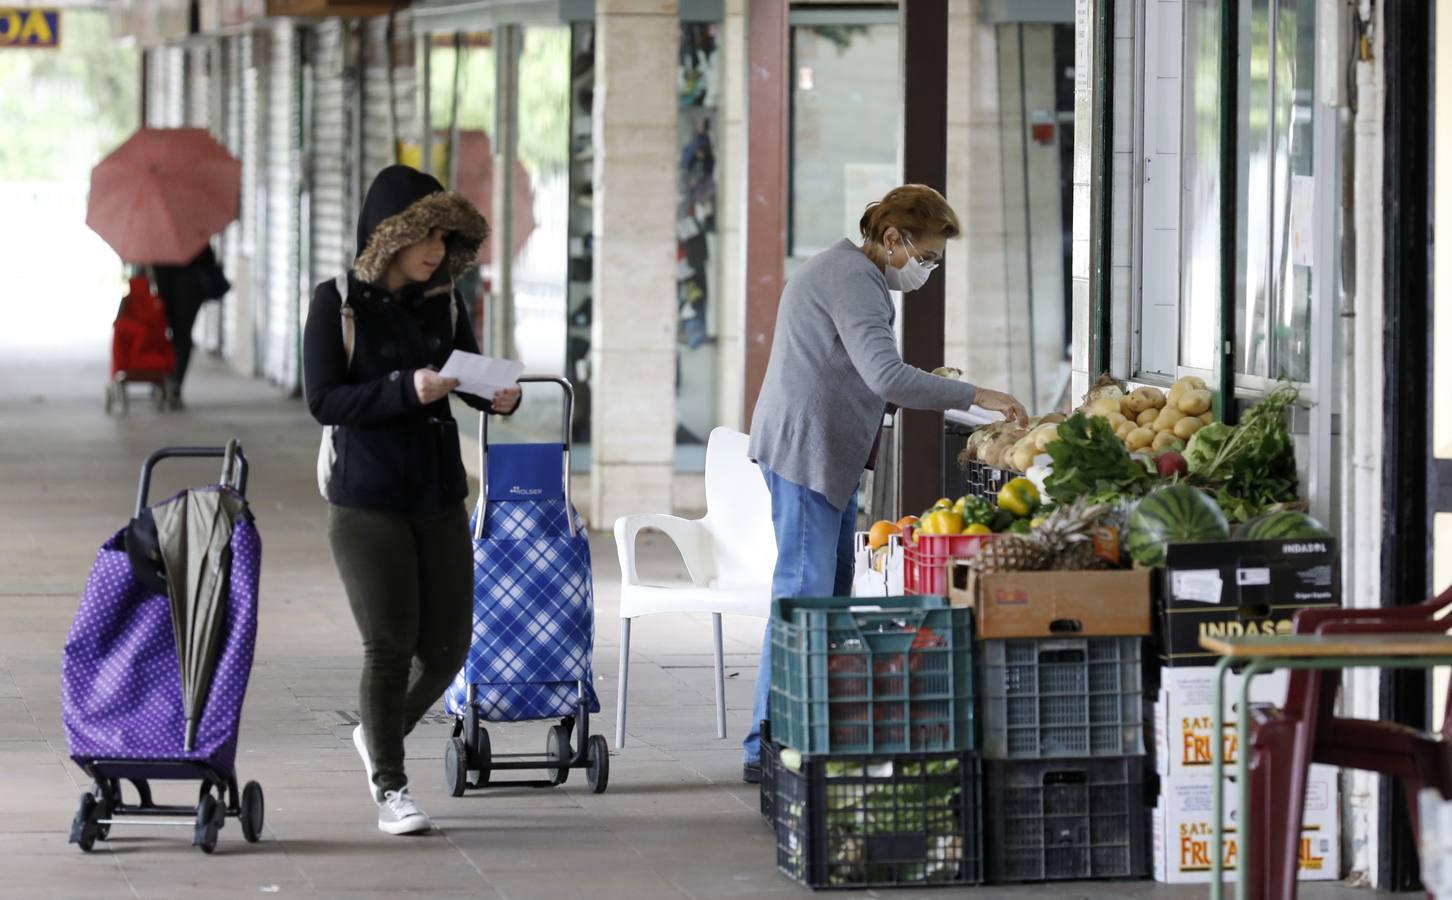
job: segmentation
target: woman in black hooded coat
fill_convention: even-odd
[[[404,737],[440,697],[465,661],[472,633],[473,560],[465,499],[469,490],[448,396],[459,384],[437,373],[454,349],[479,352],[465,309],[453,296],[453,282],[470,269],[489,230],[485,219],[465,198],[444,190],[435,178],[401,165],[381,171],[368,192],[358,225],[359,254],[348,276],[346,298],[332,280],[316,287],[305,328],[304,363],[307,403],[316,420],[331,428],[332,460],[325,473],[330,543],[364,646],[359,725],[352,736],[368,775],[370,793],[379,806],[379,829],[394,835],[432,828],[409,794],[404,766]],[[460,399],[484,413],[511,414],[520,402],[518,387],[484,398],[459,393]]]

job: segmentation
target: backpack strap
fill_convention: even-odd
[[[350,367],[354,352],[356,329],[354,319],[354,311],[349,302],[349,282],[348,273],[344,272],[336,277],[335,285],[340,297],[340,318],[342,341],[345,352],[346,367]]]

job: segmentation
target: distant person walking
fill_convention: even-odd
[[[358,256],[346,279],[345,295],[332,280],[316,286],[304,335],[305,390],[309,409],[318,422],[331,427],[333,460],[325,475],[331,549],[365,648],[360,688],[361,724],[352,733],[378,807],[378,827],[389,835],[428,831],[432,824],[411,798],[404,766],[404,738],[436,702],[464,664],[472,637],[473,553],[465,500],[468,486],[449,396],[459,383],[437,373],[454,349],[479,352],[464,306],[454,296],[454,283],[471,269],[489,228],[483,216],[460,194],[445,191],[435,178],[402,165],[382,170],[367,193],[357,229]],[[465,403],[486,413],[511,414],[521,397],[517,386],[484,398],[458,394]]]
[[[175,369],[167,387],[167,397],[170,407],[175,410],[183,409],[182,389],[193,349],[192,333],[198,313],[205,301],[222,299],[231,289],[209,243],[196,257],[183,266],[158,265],[152,266],[152,276],[166,312],[176,359]]]
[[[966,409],[974,404],[1021,423],[1028,418],[1022,405],[1008,394],[929,374],[902,361],[894,329],[894,305],[889,291],[910,292],[920,288],[942,261],[947,241],[960,234],[958,218],[941,194],[927,186],[910,184],[893,189],[881,201],[870,204],[860,221],[861,245],[845,239],[808,260],[788,282],[781,297],[771,354],[752,422],[750,455],[761,467],[769,489],[778,551],[771,592],[773,598],[846,596],[851,585],[857,490],[865,467],[869,466],[888,406],[930,410]],[[768,623],[757,681],[751,727],[744,743],[744,781],[760,781],[760,721],[768,717],[771,675],[771,629]]]

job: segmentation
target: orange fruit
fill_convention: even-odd
[[[880,521],[873,524],[869,532],[869,545],[871,549],[875,550],[887,545],[890,536],[901,533],[901,528],[896,524],[886,521]]]
[[[919,520],[917,516],[913,515],[907,515],[898,520],[896,524],[900,529],[905,528],[910,525],[916,525]]]

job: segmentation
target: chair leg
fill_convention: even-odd
[[[714,651],[717,727],[717,739],[724,739],[727,733],[726,724],[725,689],[723,641],[722,615],[716,612],[713,616]]]
[[[631,619],[621,618],[621,627],[619,661],[619,673],[617,691],[617,707],[615,749],[622,749],[624,745],[626,720]]]

